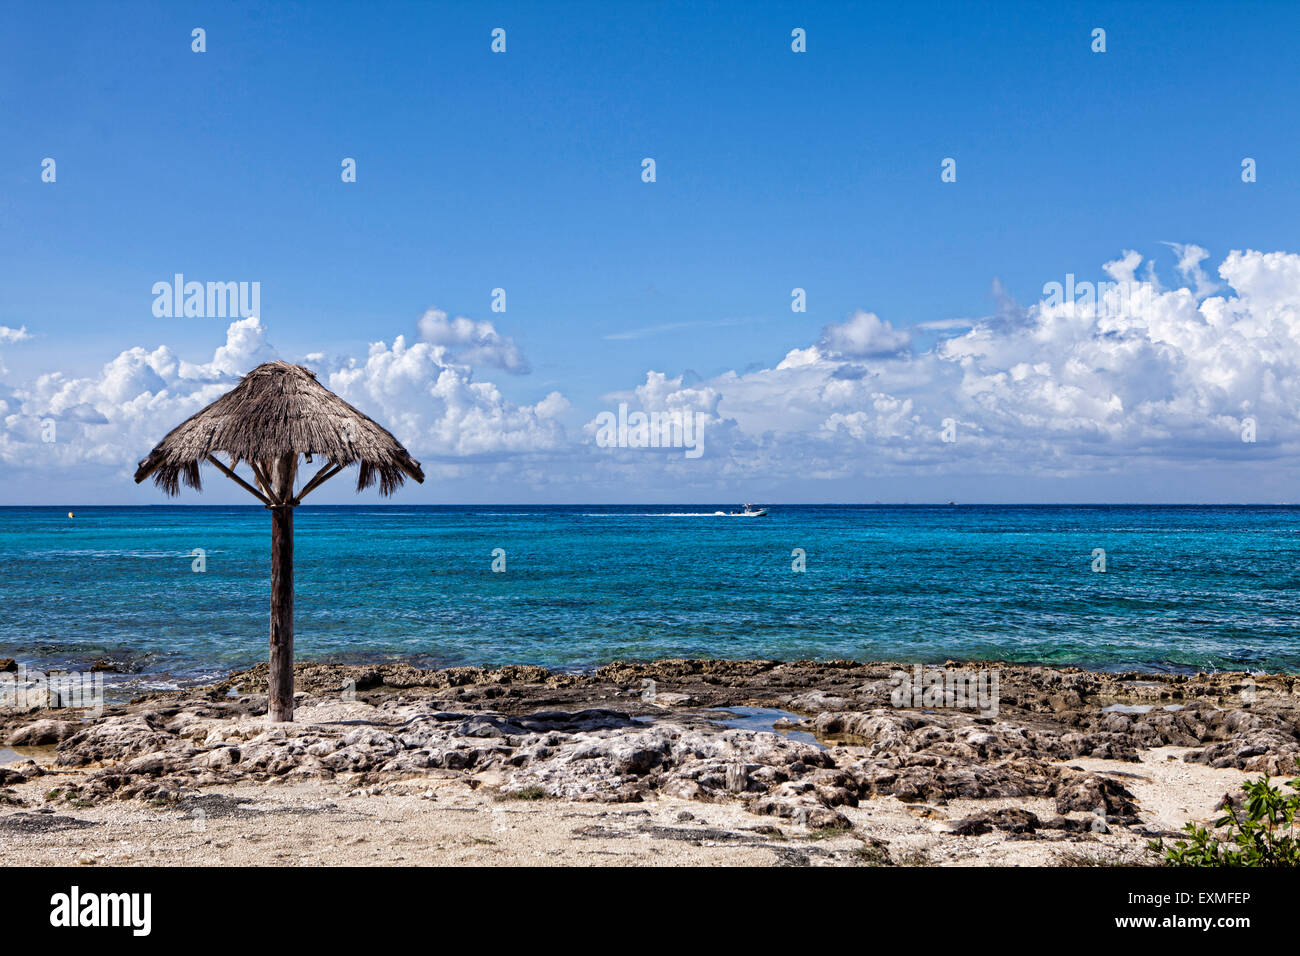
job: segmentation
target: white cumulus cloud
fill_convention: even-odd
[[[491,365],[513,374],[527,374],[530,370],[527,360],[512,340],[499,334],[491,322],[460,317],[450,319],[445,311],[433,308],[426,311],[417,324],[420,338],[439,349],[438,356],[440,361],[461,363],[471,365]]]
[[[828,354],[850,358],[867,358],[893,355],[906,348],[912,338],[908,332],[894,328],[890,323],[871,313],[859,310],[845,322],[827,326],[823,331],[820,348]]]
[[[1229,252],[1209,279],[1207,256],[1198,246],[1178,246],[1177,281],[1166,288],[1140,253],[1127,251],[1101,269],[1119,285],[1073,301],[1050,295],[1021,308],[1000,287],[994,316],[928,324],[924,338],[863,310],[824,328],[814,341],[774,358],[770,367],[700,377],[652,370],[582,414],[588,425],[566,434],[569,401],[557,391],[529,403],[512,400],[480,370],[525,371],[528,360],[494,326],[431,310],[420,319],[418,341],[399,336],[370,344],[366,354],[331,358],[315,352],[306,359],[321,381],[393,431],[431,473],[479,482],[510,478],[518,490],[552,482],[618,489],[624,500],[635,500],[649,489],[735,488],[743,482],[785,480],[795,496],[812,481],[891,477],[909,485],[913,478],[992,475],[1056,479],[1159,471],[1174,489],[1192,485],[1206,467],[1294,469],[1300,453],[1300,254],[1249,250]],[[25,474],[90,465],[126,474],[166,431],[219,396],[253,366],[277,355],[257,317],[233,322],[208,360],[188,361],[164,344],[126,348],[89,377],[58,373],[0,378],[0,462]],[[631,410],[688,414],[702,425],[699,457],[670,450],[597,446],[598,415],[622,403]],[[58,441],[42,442],[42,430],[52,421]],[[1251,418],[1255,442],[1241,441]]]
[[[167,345],[127,348],[103,365],[98,374],[79,378],[51,372],[17,384],[0,384],[0,462],[28,469],[67,469],[82,465],[104,466],[125,475],[170,429],[233,387],[241,374],[266,361],[281,357],[268,341],[266,328],[256,316],[233,322],[209,361],[192,363],[179,358]],[[471,365],[450,361],[448,343],[419,342],[409,346],[401,335],[392,344],[372,343],[367,356],[329,360],[318,352],[309,357],[321,381],[391,429],[416,457],[445,462],[471,458],[489,459],[556,449],[565,443],[561,419],[569,403],[556,391],[531,406],[511,402],[491,382],[477,381]],[[480,333],[463,338],[461,358],[496,343],[507,356],[514,347]],[[515,357],[515,367],[527,365],[522,356]],[[54,441],[44,440],[52,425]]]
[[[794,349],[771,368],[716,376],[687,388],[655,371],[630,393],[646,412],[686,403],[707,413],[709,424],[697,473],[797,478],[950,473],[1080,474],[1149,465],[1195,467],[1204,462],[1293,459],[1300,450],[1300,254],[1234,250],[1217,268],[1221,283],[1209,281],[1201,266],[1208,254],[1197,246],[1178,246],[1181,285],[1166,289],[1140,254],[1131,250],[1102,268],[1121,288],[1105,290],[1097,301],[1040,301],[1023,309],[1002,303],[993,317],[927,326],[941,336],[929,350],[912,351],[908,334],[870,312],[858,311],[842,323],[826,326],[816,344]],[[1244,446],[1241,437],[1246,418],[1256,421],[1259,442]],[[642,467],[678,467],[669,457],[640,456]],[[626,470],[635,458],[609,454],[610,463]],[[944,423],[950,419],[959,440],[943,442]]]
[[[444,460],[556,449],[564,443],[564,431],[558,417],[568,409],[568,401],[555,391],[534,405],[518,405],[507,400],[493,383],[475,381],[470,367],[447,363],[445,348],[425,341],[409,345],[399,335],[390,346],[381,341],[372,344],[365,360],[349,359],[320,377],[327,386],[387,426],[415,454]]]

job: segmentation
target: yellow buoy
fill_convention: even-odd
[[[69,512],[68,515],[69,518],[75,518],[75,514],[73,512]]]

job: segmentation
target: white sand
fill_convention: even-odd
[[[735,803],[707,804],[664,798],[642,804],[606,804],[498,799],[492,775],[469,778],[444,772],[358,791],[341,780],[255,783],[205,788],[204,799],[249,800],[227,816],[217,806],[199,814],[135,801],[114,801],[82,808],[41,800],[48,790],[75,784],[80,771],[50,774],[15,788],[30,806],[0,808],[0,864],[211,865],[671,865],[860,865],[869,858],[862,851],[870,840],[885,840],[894,862],[930,865],[992,865],[1063,864],[1091,857],[1113,862],[1149,862],[1144,837],[1117,826],[1108,834],[1039,831],[1045,838],[1025,839],[998,832],[967,838],[948,833],[952,822],[973,813],[1006,807],[1026,808],[1045,820],[1056,814],[1050,799],[956,800],[942,806],[905,804],[890,796],[865,802],[858,808],[840,808],[855,826],[851,832],[824,836],[776,818],[752,815]],[[1175,831],[1187,820],[1208,821],[1221,797],[1255,775],[1182,763],[1183,747],[1144,751],[1140,764],[1090,758],[1065,763],[1114,775],[1135,794],[1144,822]],[[31,831],[30,814],[42,808],[95,825]],[[784,838],[754,832],[775,825]]]

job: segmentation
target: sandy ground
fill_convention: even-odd
[[[942,806],[907,804],[889,796],[842,810],[855,826],[850,832],[815,833],[785,821],[750,814],[738,805],[660,798],[640,804],[609,804],[501,798],[492,774],[471,777],[442,772],[359,791],[338,780],[258,783],[212,787],[179,805],[155,806],[137,801],[114,801],[82,808],[61,805],[54,809],[0,808],[0,864],[7,865],[538,865],[863,865],[878,861],[880,840],[894,863],[917,865],[1068,865],[1152,862],[1143,837],[1118,827],[1108,833],[1056,834],[1026,840],[1001,832],[965,837],[949,833],[952,822],[975,812],[1016,806],[1047,817],[1053,814],[1050,799],[954,800]],[[1175,831],[1187,820],[1208,821],[1222,796],[1256,774],[1183,763],[1184,748],[1169,747],[1143,752],[1140,763],[1092,759],[1070,760],[1068,765],[1116,775],[1135,795],[1145,824]],[[74,783],[79,771],[55,771],[14,789],[38,807],[41,792]]]

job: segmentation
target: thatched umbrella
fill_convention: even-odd
[[[178,495],[182,483],[201,491],[200,465],[207,461],[262,502],[272,513],[269,685],[269,718],[274,721],[293,720],[293,510],[306,495],[353,463],[359,463],[358,492],[378,482],[381,495],[390,495],[409,477],[421,483],[425,478],[419,464],[387,430],[316,381],[315,374],[305,367],[277,361],[260,365],[244,376],[239,385],[168,433],[141,463],[134,477],[137,484],[150,477],[169,495]],[[294,494],[300,453],[311,464],[314,454],[325,459],[321,469]],[[241,462],[247,462],[257,486],[246,481],[234,471]],[[229,466],[216,459],[218,451],[229,456]]]

